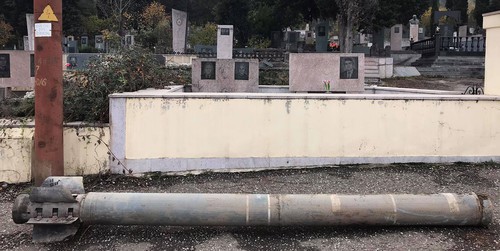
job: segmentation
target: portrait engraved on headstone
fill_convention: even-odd
[[[249,80],[249,63],[247,62],[235,62],[235,80]]]
[[[221,35],[230,35],[230,29],[228,28],[223,28],[219,29],[221,30]]]
[[[205,62],[201,62],[201,79],[211,80],[215,80],[216,78],[216,70],[215,72],[216,67],[216,63],[211,61],[207,61]]]
[[[340,57],[340,79],[358,79],[358,58],[356,57]]]
[[[35,77],[35,63],[34,54],[30,54],[30,77]]]
[[[82,36],[80,39],[80,43],[82,47],[86,47],[88,44],[88,37],[86,36]]]
[[[74,56],[70,56],[68,60],[68,68],[72,69],[76,67],[77,67],[77,58]]]
[[[399,33],[400,31],[400,27],[394,27],[394,33]]]
[[[10,55],[8,54],[0,54],[0,78],[9,78],[11,77],[10,70]]]

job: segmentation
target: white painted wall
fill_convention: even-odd
[[[495,12],[483,14],[483,27],[486,31],[486,43],[485,66],[485,80],[484,84],[485,90],[485,94],[490,95],[500,95],[500,75],[497,70],[500,69],[500,47],[497,45],[500,41],[500,10]]]
[[[120,154],[125,164],[136,172],[151,171],[176,171],[200,169],[239,168],[256,168],[303,165],[380,162],[386,163],[399,162],[416,162],[480,161],[500,159],[500,97],[449,95],[347,95],[253,94],[182,94],[152,93],[112,94],[112,150]]]
[[[73,175],[94,174],[108,170],[109,166],[108,148],[106,146],[109,142],[110,134],[109,127],[100,128],[92,127],[85,127],[78,129],[75,127],[64,127],[64,155],[65,175]],[[34,129],[32,125],[16,126],[10,128],[0,123],[0,181],[11,183],[29,182],[31,179],[32,146]],[[77,136],[77,129],[80,136]],[[84,135],[87,139],[82,139]]]

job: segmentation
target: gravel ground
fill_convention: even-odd
[[[12,203],[17,194],[29,188],[31,184],[8,185],[3,187],[0,193],[0,250],[215,250],[414,250],[500,250],[500,164],[494,163],[469,164],[461,163],[454,164],[406,164],[339,166],[240,173],[206,173],[198,175],[172,176],[153,174],[142,177],[115,175],[87,176],[84,180],[87,192],[103,191],[128,192],[219,193],[288,193],[295,194],[328,193],[351,194],[406,193],[439,193],[443,192],[462,193],[474,192],[487,195],[494,202],[494,221],[487,227],[301,227],[189,227],[149,226],[83,226],[75,237],[65,242],[53,244],[31,244],[31,227],[27,225],[15,225],[10,218]]]

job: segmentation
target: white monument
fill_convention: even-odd
[[[402,50],[402,41],[403,25],[401,24],[397,24],[391,27],[391,44],[390,42],[391,50],[394,51],[398,51]]]
[[[172,43],[173,51],[176,52],[185,52],[186,45],[187,27],[187,13],[179,10],[173,9],[172,10],[172,24],[173,30]]]
[[[233,51],[233,25],[218,25],[217,34],[217,58],[220,59],[232,59]]]
[[[419,39],[419,20],[418,20],[416,15],[413,15],[412,19],[409,20],[410,28],[410,42],[417,42]]]
[[[32,14],[26,14],[26,18],[27,28],[28,33],[27,46],[25,44],[25,50],[28,51],[34,51],[34,15]]]
[[[96,35],[95,38],[95,48],[99,50],[103,50],[105,49],[104,36],[102,35]]]

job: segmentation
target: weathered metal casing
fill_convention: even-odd
[[[89,193],[81,200],[80,219],[82,223],[91,224],[146,225],[220,225],[243,226],[262,226],[266,225],[279,226],[308,225],[349,225],[353,224],[372,225],[485,225],[492,221],[492,209],[489,200],[480,198],[475,194],[453,194],[449,193],[425,195],[390,194],[382,195],[338,195],[332,194],[298,195],[238,194],[166,194],[150,193],[146,194],[124,193]]]

